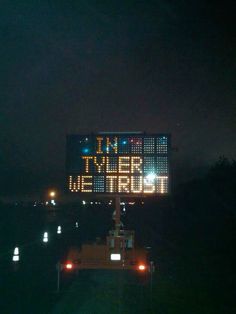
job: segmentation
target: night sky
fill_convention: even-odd
[[[236,101],[235,82],[236,46],[234,2],[222,1],[187,0],[171,1],[87,1],[44,1],[36,0],[6,1],[2,0],[0,6],[0,173],[0,195],[11,194],[40,193],[48,186],[63,186],[65,169],[65,139],[67,133],[87,133],[99,131],[127,131],[166,132],[172,134],[172,146],[176,148],[172,160],[176,183],[190,176],[197,175],[223,155],[231,159],[236,157]]]

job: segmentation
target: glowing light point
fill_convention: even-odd
[[[18,262],[19,260],[19,255],[13,255],[12,261],[13,260],[14,262]]]
[[[78,228],[79,227],[78,222],[76,222],[75,227]]]
[[[56,196],[56,192],[55,191],[51,191],[49,194],[50,197],[55,197]]]
[[[15,247],[14,251],[14,255],[19,255],[19,248],[17,247]]]
[[[44,232],[43,238],[43,242],[46,243],[48,242],[48,232]]]
[[[148,174],[145,178],[145,179],[147,183],[153,183],[154,179],[155,181],[156,175],[153,173]]]
[[[121,259],[121,254],[114,253],[113,252],[110,256],[111,261],[120,261]]]
[[[66,269],[71,270],[73,268],[73,264],[68,262],[65,266]]]
[[[89,149],[88,148],[84,148],[82,151],[84,152],[82,153],[88,153],[89,151]]]
[[[61,226],[58,226],[57,229],[57,234],[61,234],[62,233]]]
[[[19,253],[19,248],[17,247],[15,247],[12,259],[13,262],[18,262],[20,260]]]
[[[138,268],[140,271],[144,271],[146,269],[145,265],[141,264],[138,266]]]

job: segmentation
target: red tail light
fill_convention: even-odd
[[[65,264],[65,268],[68,270],[71,270],[73,268],[73,264],[69,262]]]
[[[146,269],[146,266],[144,264],[140,264],[138,267],[138,270],[143,271],[147,270]]]

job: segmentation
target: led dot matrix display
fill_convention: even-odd
[[[150,134],[135,132],[133,133],[104,133],[84,135],[67,135],[67,154],[66,159],[68,183],[68,191],[77,193],[136,194],[165,194],[169,193],[169,170],[170,134]]]

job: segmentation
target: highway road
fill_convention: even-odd
[[[116,271],[104,270],[93,270],[91,271],[82,271],[77,274],[76,279],[60,301],[55,307],[51,313],[56,314],[104,314],[112,313],[114,314],[151,313],[151,301],[150,284],[144,276],[139,274],[120,270]]]

